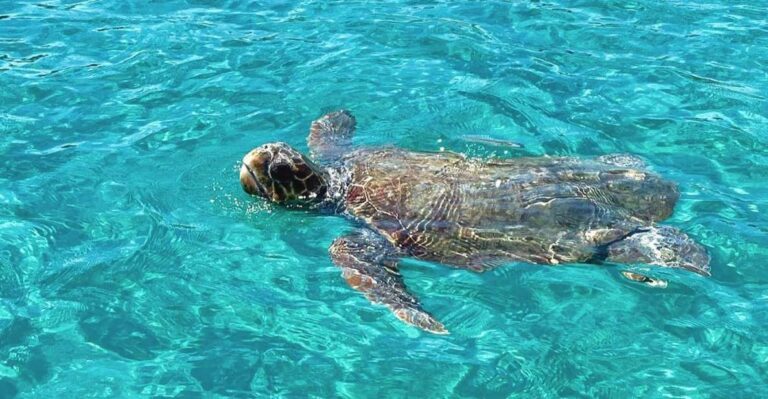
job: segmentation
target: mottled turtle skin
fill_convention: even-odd
[[[403,257],[413,257],[480,272],[505,264],[520,262],[554,265],[569,263],[638,263],[687,269],[703,275],[709,275],[709,258],[703,248],[676,228],[655,225],[671,215],[679,194],[675,185],[648,171],[639,159],[626,155],[611,155],[589,159],[546,157],[482,160],[451,153],[423,153],[394,148],[353,150],[349,142],[355,126],[355,118],[348,111],[338,111],[320,118],[312,124],[308,141],[315,163],[284,143],[267,144],[251,151],[244,158],[239,178],[246,192],[280,203],[299,204],[342,213],[360,222],[360,229],[350,235],[338,238],[330,248],[331,257],[351,286],[363,292],[371,301],[386,305],[403,321],[434,333],[447,333],[445,327],[422,309],[417,299],[407,291],[398,270],[398,260]],[[653,286],[665,286],[666,282],[635,272],[624,272],[626,278]]]

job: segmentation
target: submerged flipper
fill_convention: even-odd
[[[331,246],[330,253],[334,264],[342,269],[342,275],[351,287],[362,292],[371,302],[385,305],[393,312],[396,317],[405,322],[432,333],[439,334],[447,334],[448,332],[443,325],[422,309],[419,302],[406,288],[397,267],[397,259],[389,243],[371,233],[362,232],[338,238]]]
[[[704,248],[678,229],[668,226],[657,226],[639,229],[635,232],[622,239],[608,245],[605,260],[618,263],[642,263],[666,267],[686,269],[705,276],[710,276],[709,256]],[[625,277],[642,282],[629,276],[625,275]]]
[[[641,159],[636,156],[630,154],[618,153],[610,154],[597,157],[595,160],[602,163],[623,168],[644,169],[647,167],[646,163]]]
[[[624,278],[650,287],[657,288],[665,288],[668,286],[668,282],[666,280],[655,278],[649,277],[643,274],[627,271],[622,271],[621,274]]]
[[[330,161],[336,159],[349,150],[356,123],[354,116],[348,110],[339,110],[325,115],[312,123],[307,141],[313,158],[318,161]]]

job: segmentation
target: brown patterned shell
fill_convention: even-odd
[[[669,216],[679,195],[675,185],[651,173],[634,168],[642,164],[631,158],[604,157],[593,160],[545,157],[482,161],[450,153],[418,153],[395,149],[357,152],[346,160],[353,179],[346,195],[347,212],[366,222],[396,246],[416,256],[455,266],[481,270],[512,260],[551,264],[586,261],[594,255],[595,248],[621,238],[638,227],[646,226]]]

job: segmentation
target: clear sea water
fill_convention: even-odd
[[[764,0],[439,2],[435,1],[252,1],[0,0],[0,398],[214,397],[506,397],[766,397],[768,393],[768,50],[768,4]],[[280,209],[246,196],[237,183],[237,162],[251,147],[279,139],[304,149],[310,120],[343,106],[358,116],[357,146],[394,145],[427,152],[443,149],[480,157],[538,155],[592,156],[623,151],[643,157],[655,171],[681,184],[682,197],[670,221],[704,244],[713,255],[711,279],[684,272],[659,271],[671,281],[667,290],[648,289],[620,280],[616,267],[579,266],[545,267],[517,263],[482,275],[409,260],[402,269],[410,288],[453,333],[445,337],[425,334],[404,325],[347,287],[326,253],[331,240],[355,227],[344,218]],[[523,149],[477,142],[473,135],[523,143]]]

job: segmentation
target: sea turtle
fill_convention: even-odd
[[[686,269],[709,276],[709,258],[704,248],[676,228],[654,224],[670,216],[679,195],[675,185],[646,170],[641,160],[630,155],[610,155],[589,159],[566,157],[532,157],[480,160],[449,152],[426,153],[394,148],[352,150],[350,140],[357,122],[350,112],[343,110],[330,113],[313,122],[308,137],[312,160],[284,143],[265,144],[246,153],[240,169],[240,181],[245,191],[277,203],[305,206],[344,214],[358,221],[359,228],[351,234],[335,239],[329,250],[333,263],[342,269],[342,275],[353,288],[363,292],[370,301],[386,305],[400,320],[433,333],[448,333],[444,326],[422,308],[417,298],[408,291],[398,270],[399,258],[412,257],[479,272],[507,263],[524,262],[551,265],[570,263],[639,263]],[[623,272],[626,278],[649,285],[663,286],[666,282],[635,272]]]

